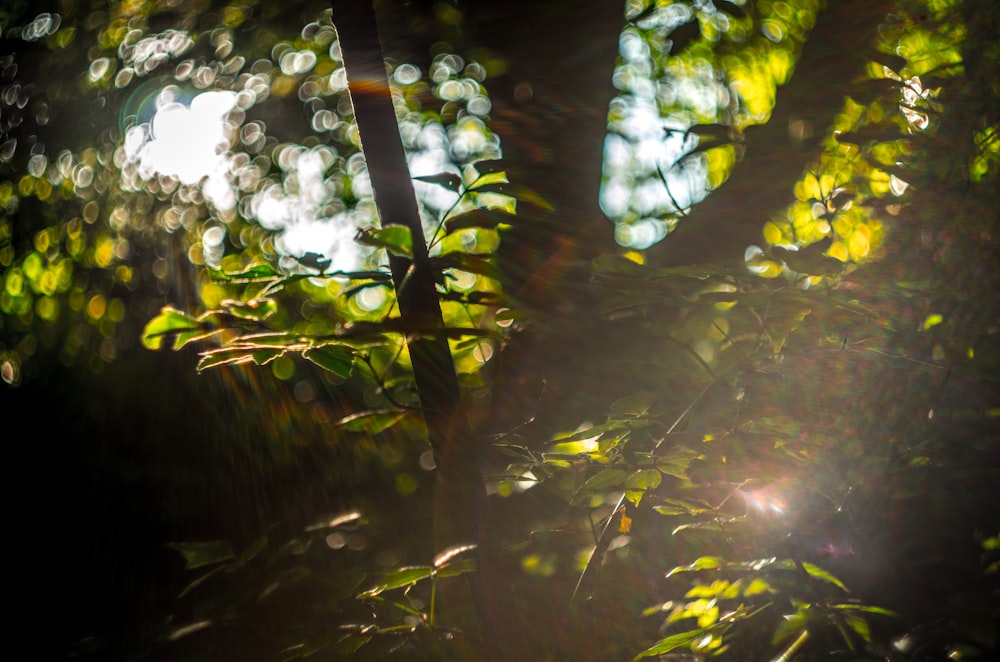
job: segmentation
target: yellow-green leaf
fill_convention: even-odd
[[[144,346],[149,349],[157,350],[162,347],[166,336],[173,335],[174,339],[168,346],[175,349],[179,349],[193,338],[204,334],[204,326],[193,317],[183,312],[168,306],[161,309],[161,313],[148,322],[143,331],[142,340]]]

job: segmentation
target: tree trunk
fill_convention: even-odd
[[[410,333],[407,343],[421,408],[436,462],[435,523],[434,541],[436,553],[453,546],[478,543],[479,512],[485,495],[479,460],[479,441],[472,433],[460,404],[460,391],[448,342],[444,334],[428,335],[445,327],[413,187],[395,116],[372,4],[355,0],[334,0],[332,4],[357,122],[382,226],[407,226],[412,237],[412,261],[390,253],[389,260],[403,327]],[[468,656],[479,648],[478,619],[467,617],[472,611],[460,608],[457,603],[480,604],[467,585],[455,595],[443,595],[442,606],[447,625],[462,628],[467,633],[458,644]]]

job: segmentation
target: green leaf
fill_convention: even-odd
[[[698,136],[699,140],[699,145],[707,141],[713,141],[713,146],[731,142],[732,136],[734,129],[730,125],[714,124],[696,124],[691,126],[686,132],[687,135],[694,134]]]
[[[712,512],[712,508],[707,504],[703,502],[685,500],[673,498],[662,498],[663,505],[654,506],[653,510],[662,515],[700,515],[708,512]]]
[[[612,414],[616,414],[628,416],[642,416],[648,414],[654,398],[654,393],[643,392],[624,397],[611,404],[610,410]]]
[[[943,315],[935,313],[927,316],[922,325],[922,330],[926,331],[927,330],[942,323],[944,320]]]
[[[237,559],[228,540],[221,539],[213,541],[205,542],[171,543],[166,547],[179,551],[183,556],[187,569],[193,569]]]
[[[657,460],[657,469],[664,474],[669,475],[684,480],[688,479],[687,471],[690,466],[692,459],[691,457],[668,456]]]
[[[365,271],[335,271],[325,275],[328,277],[335,278],[345,278],[349,280],[372,280],[386,284],[391,284],[391,275],[387,273],[379,271],[363,270]]]
[[[743,595],[746,597],[751,597],[758,594],[772,592],[774,591],[768,582],[760,578],[755,578],[743,589]]]
[[[360,244],[388,250],[392,254],[403,257],[412,258],[413,252],[413,245],[411,233],[407,227],[398,225],[388,225],[383,228],[368,228],[359,230],[355,239]]]
[[[436,555],[433,561],[433,567],[438,568],[448,563],[458,556],[477,549],[477,544],[463,544],[453,546],[446,549]]]
[[[343,379],[347,379],[351,377],[353,370],[354,353],[353,349],[345,345],[337,344],[328,344],[308,349],[303,352],[303,357],[315,364]]]
[[[509,217],[495,210],[479,209],[473,209],[473,210],[454,216],[445,221],[444,226],[447,232],[451,233],[458,230],[471,228],[494,229],[499,225],[509,221]]]
[[[448,562],[436,570],[436,576],[440,578],[444,578],[457,576],[475,571],[477,566],[475,560],[471,558],[464,558]]]
[[[644,491],[654,489],[660,485],[662,479],[662,475],[658,469],[642,469],[636,471],[629,476],[626,482],[626,489],[633,490],[640,490]]]
[[[229,299],[223,300],[221,303],[228,313],[238,318],[253,321],[262,321],[272,316],[277,310],[277,304],[274,299],[266,298],[255,298],[245,302]]]
[[[456,192],[460,191],[462,181],[460,176],[454,173],[448,172],[443,172],[438,174],[413,177],[414,180],[438,185]]]
[[[806,631],[809,619],[809,615],[810,606],[800,604],[798,610],[793,614],[785,616],[774,632],[771,643],[776,645],[786,640],[794,634]]]
[[[875,606],[849,603],[845,603],[829,605],[827,606],[832,609],[856,611],[881,615],[892,617],[898,617],[897,613],[891,610],[884,608]]]
[[[700,628],[708,628],[715,624],[718,620],[719,612],[719,608],[717,604],[715,604],[705,609],[697,618],[697,623]],[[700,645],[697,647],[701,648],[706,647]]]
[[[147,323],[142,334],[143,345],[148,349],[157,350],[161,348],[165,337],[169,335],[175,335],[173,343],[169,346],[174,349],[179,349],[192,340],[204,334],[205,325],[193,317],[172,307],[168,306],[161,309],[161,313]]]
[[[644,278],[648,272],[647,268],[639,264],[620,255],[604,254],[595,259],[592,263],[592,268],[596,274],[602,275],[632,277],[637,278]]]
[[[687,647],[699,639],[703,637],[705,633],[700,629],[676,634],[660,640],[654,645],[637,655],[633,660],[637,660],[646,657],[650,657],[662,655],[679,648]]]
[[[253,362],[258,365],[265,365],[285,354],[285,349],[265,348],[248,349],[243,347],[231,348],[227,347],[204,353],[196,368],[199,373],[210,368],[226,365],[239,365]]]
[[[680,532],[690,530],[698,530],[721,531],[724,519],[717,518],[712,520],[682,524],[674,528],[671,534],[675,535]],[[731,518],[735,520],[737,518]]]
[[[348,633],[339,639],[336,644],[336,649],[339,654],[348,655],[356,652],[362,647],[372,641],[372,636],[367,634],[353,633]]]
[[[597,441],[589,438],[584,440],[556,443],[552,448],[552,452],[543,454],[547,461],[554,459],[573,460],[576,455],[591,453],[598,449]]]
[[[220,565],[216,567],[187,584],[177,596],[178,599],[182,598],[212,577],[224,570],[228,569],[232,566],[228,565]]]
[[[809,575],[832,584],[844,591],[848,592],[847,587],[837,578],[827,571],[809,562],[802,562],[802,566]]]
[[[510,183],[505,171],[494,171],[480,174],[467,189],[470,191],[479,191],[487,186]]]
[[[552,441],[560,443],[565,443],[586,440],[595,440],[607,431],[617,430],[623,427],[621,423],[614,421],[595,426],[585,427],[569,433],[561,433],[553,437]]]
[[[431,577],[434,573],[434,569],[430,566],[412,566],[398,569],[389,573],[384,579],[371,588],[359,594],[358,598],[373,597],[377,596],[386,591],[407,587],[409,587],[424,579]]]
[[[687,565],[675,567],[666,574],[668,578],[674,575],[684,572],[689,572],[705,570],[713,570],[722,567],[723,563],[723,558],[716,556],[704,556],[699,558],[692,563]]]
[[[393,426],[407,416],[409,412],[392,409],[393,410],[372,410],[360,412],[347,416],[334,424],[353,432],[361,432],[372,435],[378,434]]]
[[[662,280],[669,281],[681,278],[704,280],[715,277],[724,277],[728,275],[726,271],[716,268],[705,266],[695,266],[678,266],[654,269],[649,274],[649,278],[655,282]]]
[[[442,271],[449,268],[480,275],[499,280],[500,272],[490,259],[480,256],[453,252],[447,254],[430,258],[430,264],[436,271]]]
[[[250,562],[254,558],[267,546],[268,540],[266,536],[261,536],[250,545],[242,552],[237,560],[238,566],[243,566]]]
[[[867,643],[871,643],[871,635],[870,628],[866,620],[857,614],[845,613],[842,616],[845,623]]]
[[[505,191],[509,185],[496,185],[482,188],[470,193],[474,203],[480,208],[499,210],[511,215],[516,214],[517,202],[517,198],[500,191]]]
[[[209,267],[208,270],[212,279],[217,281],[232,282],[244,282],[265,280],[269,280],[282,277],[283,275],[275,270],[271,265],[264,263],[252,265],[241,271],[233,272],[229,272]]]
[[[269,348],[275,348],[286,349],[292,346],[299,341],[299,336],[295,334],[282,332],[262,332],[242,335],[232,341],[230,348],[247,350]]]
[[[883,124],[869,124],[853,132],[843,132],[835,133],[835,138],[840,144],[847,143],[860,145],[864,145],[875,142],[879,143],[886,142],[893,142],[904,137],[901,133],[899,128],[891,124],[887,127]]]
[[[351,523],[356,522],[361,519],[362,515],[359,511],[351,511],[334,517],[330,519],[306,527],[305,532],[339,527]]]
[[[588,479],[580,488],[579,492],[592,492],[608,490],[609,488],[620,486],[627,476],[627,472],[623,469],[609,468],[601,471]]]
[[[511,183],[503,186],[503,192],[513,197],[518,201],[528,203],[543,210],[554,211],[553,205],[534,189],[519,183]]]

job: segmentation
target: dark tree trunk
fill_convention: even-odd
[[[415,195],[395,116],[372,4],[355,0],[334,0],[332,4],[360,136],[382,226],[401,225],[411,230],[413,260],[390,254],[389,259],[402,325],[408,332],[407,344],[422,411],[436,463],[435,523],[434,542],[437,552],[453,546],[478,543],[479,512],[485,495],[480,468],[480,441],[472,434],[461,406],[460,391],[447,338],[432,331],[445,328]],[[468,636],[459,643],[468,656],[478,649],[478,619],[462,617],[462,609],[454,608],[451,624],[465,629]],[[442,602],[446,617],[455,601],[481,603],[474,595],[466,595],[472,587],[467,587]]]

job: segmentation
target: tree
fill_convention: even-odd
[[[121,5],[102,15],[72,4],[9,22],[5,127],[4,380],[42,371],[32,348],[61,346],[61,356],[113,358],[142,323],[148,347],[203,345],[199,367],[340,387],[322,415],[340,430],[334,445],[377,448],[338,514],[265,533],[241,549],[226,541],[176,544],[190,569],[207,569],[183,590],[191,614],[163,631],[166,655],[194,655],[206,633],[219,630],[286,656],[331,655],[551,659],[675,655],[823,659],[833,650],[886,659],[995,654],[998,600],[981,583],[982,572],[997,571],[989,499],[996,476],[996,269],[997,104],[996,11],[976,3],[802,3],[628,3],[622,32],[616,3],[424,4],[380,13],[378,33],[359,3],[335,4],[332,16],[294,5]],[[153,163],[152,150],[168,116],[207,107],[228,120],[218,135],[230,178]],[[309,253],[277,211],[294,206],[303,220],[340,218],[365,252],[348,266],[333,262],[341,234]],[[85,53],[91,128],[76,133],[64,120],[81,103],[67,81]],[[403,53],[392,68],[393,96],[381,80],[379,35],[389,54],[412,40],[433,53]],[[392,121],[392,102],[417,181],[413,197]],[[212,658],[242,653],[219,638],[201,649]],[[311,618],[275,613],[265,605],[304,605]],[[413,538],[394,542],[391,532],[413,518]],[[451,150],[443,163],[430,148],[445,137]],[[557,26],[561,39],[537,39],[536,30]],[[309,126],[291,120],[294,107],[304,107]]]

